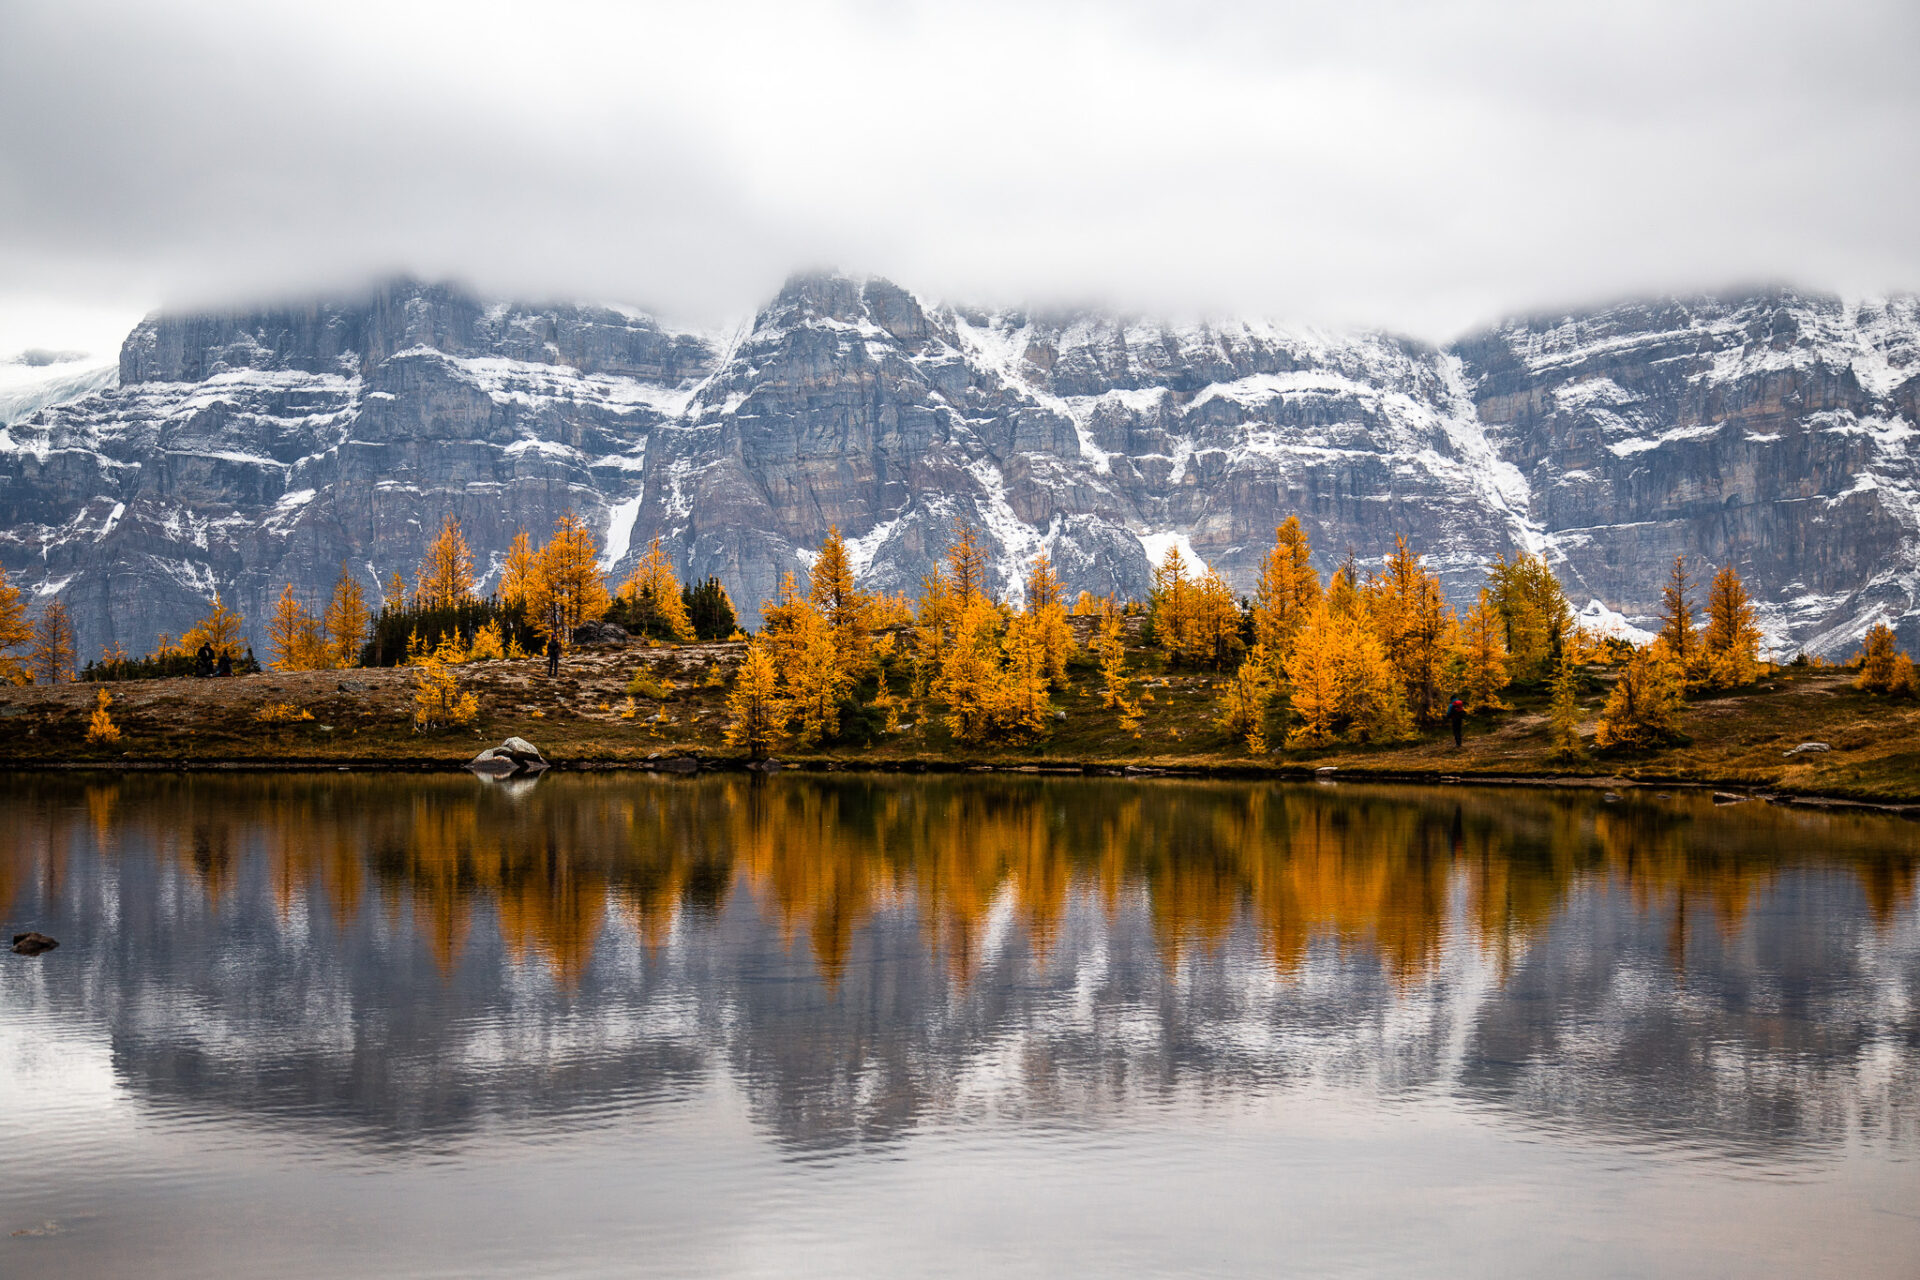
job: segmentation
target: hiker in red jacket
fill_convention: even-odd
[[[1456,748],[1463,746],[1463,726],[1468,713],[1462,699],[1456,695],[1451,702],[1445,717],[1452,730]]]

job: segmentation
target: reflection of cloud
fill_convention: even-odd
[[[1584,795],[1077,781],[557,777],[513,799],[463,778],[359,777],[9,782],[26,834],[0,852],[0,876],[74,948],[42,973],[49,1008],[98,1019],[135,1093],[381,1143],[456,1140],[485,1118],[577,1125],[735,1081],[760,1124],[800,1149],[882,1140],[979,1111],[1083,1122],[1183,1097],[1225,1106],[1302,1088],[1389,1098],[1417,1089],[1485,1103],[1520,1121],[1641,1139],[1787,1151],[1920,1121],[1911,836],[1900,823],[1744,806],[1734,814],[1687,802],[1607,807]],[[1675,953],[1674,919],[1697,921]],[[1783,861],[1781,845],[1823,850]]]
[[[96,1136],[103,1121],[130,1126],[135,1119],[134,1098],[115,1077],[111,1040],[106,1029],[57,1017],[47,1003],[44,983],[6,982],[0,986],[0,1040],[7,1048],[0,1056],[0,1112],[9,1124],[40,1139],[90,1131]]]

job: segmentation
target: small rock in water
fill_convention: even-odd
[[[37,956],[53,949],[59,945],[58,941],[46,935],[33,931],[12,935],[12,949],[14,953],[26,956]]]
[[[1712,797],[1712,803],[1716,805],[1727,805],[1745,802],[1753,798],[1745,795],[1723,792],[1713,792]]]
[[[1622,798],[1618,793],[1612,791],[1608,791],[1604,793],[1603,799],[1609,803],[1615,803],[1620,802]]]

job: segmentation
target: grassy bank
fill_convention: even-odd
[[[714,644],[577,652],[550,681],[541,661],[478,663],[458,668],[464,685],[478,696],[482,715],[471,729],[416,734],[409,725],[414,673],[407,669],[274,673],[220,680],[165,680],[0,689],[0,766],[196,767],[226,764],[452,768],[511,733],[526,737],[563,765],[641,765],[652,759],[691,755],[718,762],[743,758],[722,744],[727,686],[743,645]],[[1533,779],[1582,777],[1743,787],[1884,802],[1920,802],[1920,705],[1868,697],[1851,690],[1846,671],[1786,669],[1755,689],[1688,702],[1686,725],[1692,743],[1643,754],[1599,755],[1571,764],[1550,758],[1543,696],[1513,696],[1514,709],[1473,719],[1460,750],[1443,729],[1397,746],[1276,752],[1257,761],[1213,724],[1222,679],[1212,674],[1161,670],[1157,656],[1140,652],[1138,676],[1148,712],[1139,738],[1128,735],[1099,703],[1097,672],[1078,665],[1055,705],[1065,714],[1046,741],[1027,747],[964,748],[954,742],[937,715],[907,710],[900,733],[810,752],[781,753],[783,761],[823,767],[1070,767],[1303,772],[1334,765],[1343,773]],[[85,741],[95,695],[105,687],[123,740],[103,747]],[[257,718],[268,704],[292,705],[313,718],[272,725]],[[1597,673],[1582,701],[1589,733],[1604,696],[1605,673]],[[1787,757],[1783,752],[1804,741],[1826,742],[1832,751]]]

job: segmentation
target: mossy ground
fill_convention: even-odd
[[[723,743],[727,686],[743,645],[713,644],[582,652],[569,656],[558,679],[548,680],[542,660],[469,664],[459,668],[463,684],[478,695],[482,716],[472,728],[415,734],[410,722],[413,673],[407,669],[274,673],[220,680],[167,680],[0,689],[0,765],[95,764],[150,766],[235,764],[450,768],[511,733],[531,739],[554,760],[571,765],[643,764],[650,756],[695,755],[715,761],[742,758]],[[1054,705],[1066,714],[1042,743],[965,748],[953,741],[936,708],[909,707],[898,734],[861,733],[814,751],[781,753],[784,760],[826,767],[1151,767],[1235,772],[1308,771],[1331,764],[1347,774],[1530,778],[1583,777],[1738,786],[1879,801],[1920,802],[1920,704],[1871,697],[1851,690],[1851,672],[1784,668],[1751,689],[1690,700],[1684,724],[1692,742],[1652,752],[1561,761],[1549,753],[1544,691],[1509,693],[1512,709],[1470,720],[1464,748],[1456,749],[1443,726],[1424,730],[1415,742],[1377,747],[1342,744],[1319,750],[1278,751],[1257,760],[1213,723],[1224,677],[1208,672],[1166,671],[1155,653],[1136,651],[1134,676],[1147,713],[1139,737],[1121,731],[1115,714],[1100,707],[1098,671],[1078,662]],[[100,687],[108,688],[123,740],[106,748],[86,744],[85,730]],[[314,719],[270,727],[254,718],[261,706],[291,702]],[[1581,701],[1589,736],[1610,674],[1597,671]],[[1832,751],[1788,757],[1785,750],[1803,741],[1826,742]],[[621,715],[636,672],[644,677],[632,719]]]

